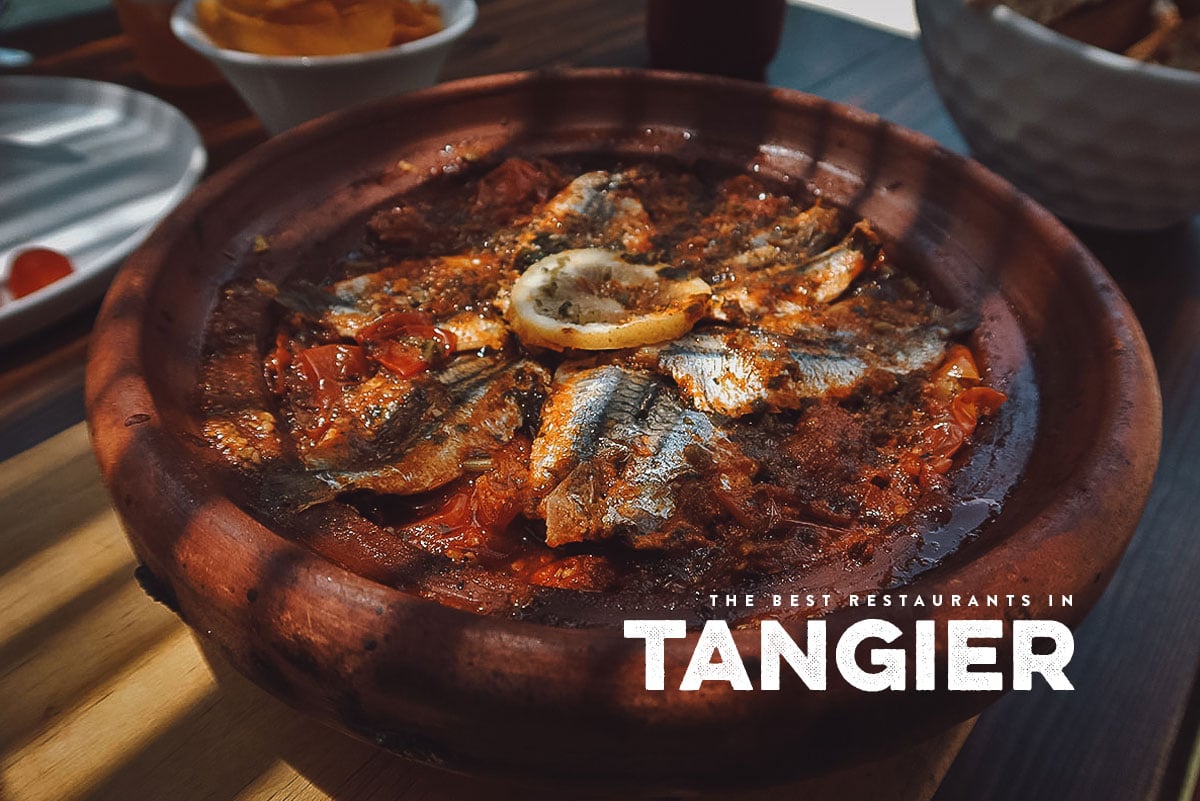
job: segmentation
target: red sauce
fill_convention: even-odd
[[[27,296],[71,274],[73,266],[69,258],[63,254],[47,248],[33,248],[18,253],[12,262],[8,283],[9,293],[15,299]]]

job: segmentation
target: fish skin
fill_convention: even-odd
[[[438,327],[454,335],[456,349],[460,352],[467,352],[488,350],[495,351],[503,350],[509,341],[511,330],[501,317],[496,314],[466,311],[437,322]]]
[[[491,306],[495,296],[508,281],[493,264],[476,256],[441,256],[422,262],[412,261],[335,282],[326,288],[300,281],[290,283],[277,290],[276,299],[281,305],[340,337],[358,340],[362,331],[388,312],[428,312],[437,326],[454,334],[458,351],[502,350],[508,341],[511,330]]]
[[[522,270],[543,257],[564,250],[589,247],[602,247],[626,253],[644,253],[650,249],[654,228],[642,203],[631,191],[630,179],[635,174],[633,170],[624,172],[593,171],[580,175],[538,210],[507,247],[512,264]]]
[[[813,307],[832,302],[842,295],[875,258],[880,248],[880,243],[869,223],[860,221],[834,246],[800,263],[780,263],[738,276],[715,287],[710,307],[709,318],[723,322],[746,323],[782,333],[789,333],[811,322]]]
[[[365,317],[369,313],[362,311],[354,300],[340,297],[336,294],[308,281],[293,281],[280,287],[274,299],[286,309],[296,313],[308,320],[325,324],[340,335],[349,338],[353,338],[353,332],[366,323],[343,329],[338,318],[343,315],[361,315]]]
[[[634,419],[654,387],[655,378],[648,372],[632,372],[616,365],[582,368],[565,364],[556,373],[550,397],[542,409],[540,430],[532,445],[530,485],[535,498],[547,492],[581,461],[594,456],[600,440],[620,419]]]
[[[420,404],[424,414],[402,442],[395,443],[388,452],[366,464],[325,460],[311,463],[304,480],[280,475],[267,490],[273,493],[291,493],[302,509],[333,498],[340,493],[352,490],[370,490],[386,494],[407,495],[430,491],[459,478],[465,471],[464,462],[487,453],[508,442],[527,421],[529,407],[542,401],[551,379],[544,367],[528,359],[510,363],[499,357],[464,355],[453,360],[442,372],[431,374],[421,386],[426,391],[422,398],[437,397],[438,401]]]
[[[868,373],[869,365],[845,338],[822,331],[820,340],[807,342],[762,331],[718,327],[694,331],[664,346],[641,349],[634,357],[639,363],[670,375],[682,392],[697,409],[730,417],[738,417],[764,410],[775,411],[798,408],[804,398],[847,394]]]
[[[379,302],[381,296],[387,296],[384,272],[379,271],[340,281],[326,288],[304,281],[295,281],[280,287],[275,299],[283,307],[344,338],[357,339],[358,332],[372,323],[385,311],[389,311],[388,304]]]
[[[547,201],[539,218],[545,215],[552,215],[559,218],[571,215],[587,216],[600,223],[607,222],[616,210],[605,193],[615,189],[623,183],[624,175],[619,172],[593,171],[582,174],[573,180],[558,194]]]
[[[549,374],[537,363],[524,360],[495,371],[488,371],[475,380],[463,383],[455,397],[455,402],[447,412],[428,420],[410,441],[403,454],[397,459],[370,471],[328,473],[323,477],[340,492],[350,489],[367,489],[387,494],[408,495],[430,491],[453,481],[465,473],[464,462],[475,456],[486,455],[498,446],[509,442],[525,422],[526,396],[543,396],[549,383]]]
[[[636,548],[665,548],[675,537],[671,530],[677,525],[692,531],[700,527],[688,525],[686,511],[677,508],[674,494],[679,482],[695,478],[723,453],[737,450],[709,415],[688,407],[680,401],[675,390],[647,372],[610,364],[597,367],[560,368],[552,399],[543,411],[542,427],[534,441],[532,461],[537,512],[546,520],[546,542],[552,547],[621,535]]]
[[[636,442],[624,475],[625,480],[612,487],[606,495],[602,524],[609,532],[624,526],[632,527],[629,538],[633,546],[646,545],[678,511],[673,490],[673,483],[697,472],[696,455],[687,451],[696,447],[709,452],[726,445],[733,447],[706,414],[682,406],[671,394],[661,393],[646,418],[646,425],[632,441]]]
[[[751,247],[729,260],[725,265],[743,270],[759,270],[781,265],[792,265],[805,262],[838,242],[838,226],[842,214],[832,207],[818,203],[794,214],[784,214],[752,235],[747,243]]]
[[[876,369],[903,376],[937,365],[943,357],[953,330],[934,323],[894,329],[870,339],[853,330],[837,331],[811,326],[786,336],[763,330],[714,327],[694,331],[668,344],[641,349],[632,356],[636,364],[668,374],[696,409],[733,418],[765,410],[773,412],[799,408],[807,398],[844,397],[852,393]]]
[[[332,422],[315,442],[308,443],[303,438],[296,440],[297,454],[309,470],[335,470],[344,464],[367,465],[381,463],[414,435],[423,419],[449,402],[447,394],[438,383],[399,378],[387,370],[381,370],[374,376],[343,391],[334,409],[328,412],[332,417]]]
[[[837,246],[829,249],[793,271],[789,269],[765,271],[764,277],[770,279],[797,280],[793,287],[807,289],[809,297],[817,303],[829,303],[842,295],[877,255],[881,245],[870,224],[865,220],[857,223]]]

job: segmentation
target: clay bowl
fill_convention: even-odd
[[[346,570],[264,526],[240,507],[199,435],[194,399],[205,322],[224,282],[250,265],[277,280],[303,262],[335,256],[360,232],[369,211],[461,154],[594,152],[710,159],[790,180],[872,219],[904,264],[924,276],[944,302],[974,306],[983,316],[974,344],[1011,400],[962,474],[981,493],[1004,492],[1003,504],[956,552],[896,591],[925,594],[1028,594],[1031,604],[998,609],[906,608],[842,609],[828,615],[831,636],[861,616],[885,617],[910,633],[914,619],[1046,617],[1076,625],[1098,598],[1126,546],[1144,504],[1159,453],[1160,403],[1152,362],[1137,322],[1114,283],[1076,239],[1048,213],[981,166],[876,117],[810,96],[725,80],[633,71],[601,70],[504,75],[455,83],[321,119],[273,140],[209,180],[131,257],[112,288],[97,324],[87,382],[89,420],[102,473],[140,561],[147,586],[253,681],[312,716],[400,754],[453,769],[530,780],[658,791],[765,783],[814,773],[931,735],[977,712],[997,695],[972,692],[860,692],[831,677],[828,691],[814,693],[795,683],[778,692],[740,692],[707,682],[700,693],[676,690],[697,637],[667,641],[667,691],[644,690],[642,641],[624,639],[620,626],[568,629],[482,616],[437,605],[373,581],[369,559]],[[734,632],[753,677],[759,637],[754,629]],[[785,609],[779,615],[798,638],[803,624]],[[272,241],[268,255],[253,253],[260,234]],[[1048,604],[1058,594],[1074,595],[1069,609]]]

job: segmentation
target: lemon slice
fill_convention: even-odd
[[[559,350],[571,349],[592,350],[623,349],[671,340],[687,332],[703,316],[712,289],[701,278],[677,279],[665,276],[666,265],[650,266],[626,262],[616,253],[603,249],[578,249],[560,252],[534,263],[514,282],[506,317],[523,344]]]

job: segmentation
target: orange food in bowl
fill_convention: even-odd
[[[201,0],[196,9],[197,22],[214,43],[222,48],[275,56],[307,56],[338,55],[383,49],[432,34],[443,27],[440,10],[434,3],[416,0]]]

